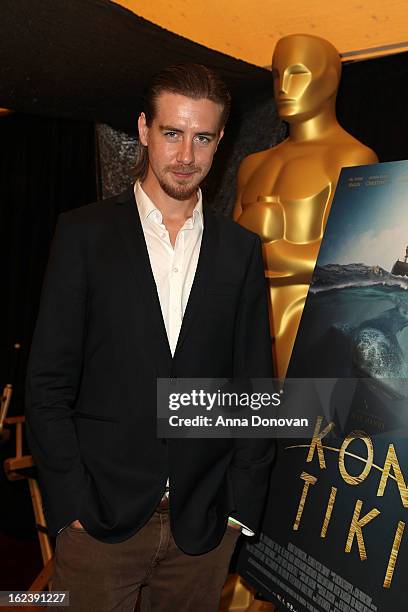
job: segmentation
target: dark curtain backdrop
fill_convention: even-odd
[[[23,410],[24,380],[29,347],[37,313],[42,281],[57,217],[60,212],[96,200],[95,145],[94,124],[87,122],[45,118],[20,114],[12,114],[0,118],[0,234],[1,238],[0,331],[0,392],[6,383],[11,382],[15,385],[9,414],[21,414]],[[2,588],[26,588],[40,568],[32,510],[26,481],[8,482],[2,469],[0,470],[0,555],[4,572]],[[0,468],[4,459],[15,454],[15,444],[13,435],[7,443],[0,445]],[[22,345],[16,371],[13,377],[13,345],[17,340]],[[19,551],[25,558],[24,567],[17,568]]]
[[[0,118],[0,224],[1,238],[0,361],[0,387],[9,382],[17,382],[12,404],[13,413],[22,413],[22,385],[27,355],[37,312],[42,280],[57,217],[60,212],[92,201],[96,199],[94,124],[86,122],[44,118],[28,115],[13,114]],[[11,381],[12,348],[15,341],[20,341],[22,347],[16,381]]]
[[[408,159],[408,52],[383,57],[344,64],[337,102],[337,110],[338,118],[343,127],[358,139],[371,148],[375,150],[381,162]]]

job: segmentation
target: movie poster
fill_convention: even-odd
[[[335,418],[329,422],[323,413],[316,421],[314,435],[309,440],[281,440],[261,535],[256,541],[247,540],[240,553],[240,573],[261,593],[281,610],[321,612],[394,612],[408,609],[408,438],[407,434],[408,416],[408,161],[403,161],[343,169],[337,188],[293,353],[288,376],[324,378],[328,381],[326,402],[336,403],[336,383],[355,380],[351,410],[335,405]]]

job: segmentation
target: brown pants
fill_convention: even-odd
[[[53,591],[70,591],[70,612],[133,612],[142,586],[144,588],[142,609],[154,612],[217,612],[222,589],[227,576],[228,568],[240,530],[228,527],[219,545],[209,552],[201,555],[188,555],[181,551],[175,543],[170,530],[168,509],[157,509],[146,525],[133,536],[124,542],[113,544],[104,543],[92,537],[84,530],[67,527],[57,537],[53,583]]]

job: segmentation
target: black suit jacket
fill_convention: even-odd
[[[49,528],[52,534],[77,518],[91,535],[108,543],[127,539],[146,523],[164,493],[166,480],[169,476],[171,529],[178,546],[188,553],[204,553],[217,545],[223,534],[229,514],[256,531],[263,508],[274,447],[270,440],[192,439],[158,439],[156,435],[156,377],[268,377],[272,375],[271,350],[265,285],[259,237],[228,219],[204,211],[204,229],[198,265],[174,357],[171,355],[133,190],[129,190],[118,196],[60,215],[50,255],[28,368],[26,412],[30,447],[38,467]]]

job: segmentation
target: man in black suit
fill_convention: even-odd
[[[226,218],[213,215],[202,206],[200,184],[210,169],[229,112],[230,96],[223,82],[204,66],[192,64],[170,67],[154,78],[138,123],[141,148],[136,185],[121,195],[60,215],[52,247],[30,359],[27,384],[27,419],[30,444],[39,472],[49,530],[57,536],[54,589],[71,591],[71,609],[92,611],[133,610],[141,586],[149,585],[152,611],[216,611],[231,556],[242,525],[248,535],[258,530],[274,449],[269,440],[193,439],[158,439],[156,435],[156,378],[161,377],[267,377],[272,376],[271,350],[260,238]]]

